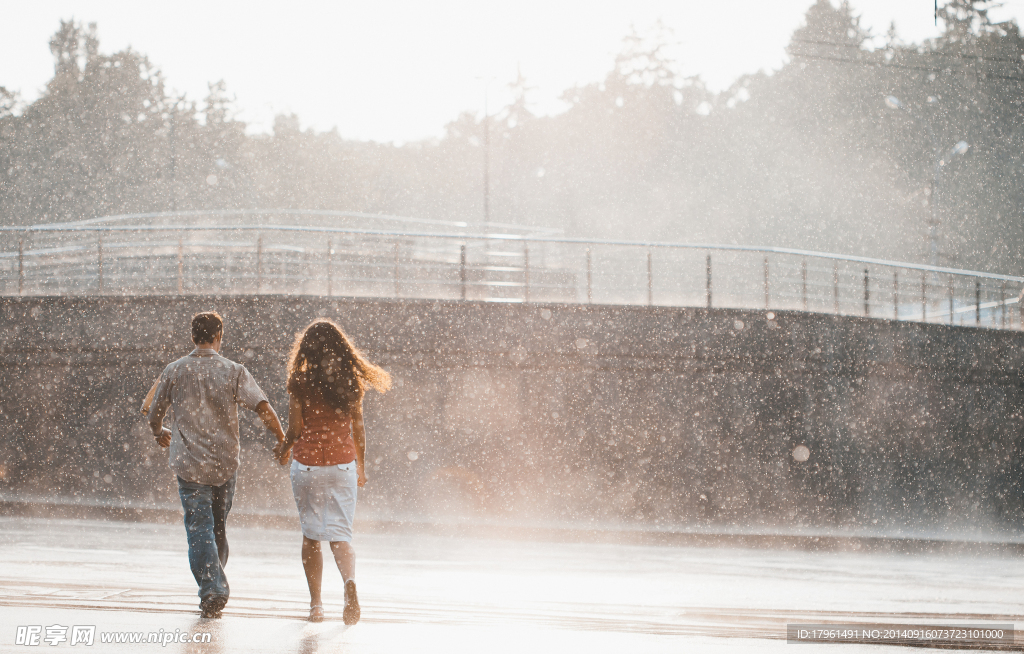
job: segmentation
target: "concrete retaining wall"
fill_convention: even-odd
[[[394,373],[397,386],[385,396],[370,393],[366,402],[370,483],[361,497],[360,516],[384,519],[506,521],[587,526],[627,524],[659,529],[824,530],[966,536],[1015,530],[1022,518],[1022,338],[1021,333],[786,312],[600,306],[524,305],[267,296],[34,298],[0,300],[0,492],[5,497],[160,506],[177,504],[175,482],[137,409],[149,385],[166,363],[189,352],[188,319],[198,310],[217,309],[227,320],[223,354],[248,366],[285,419],[284,359],[294,333],[318,315],[335,318],[373,359]],[[243,459],[236,505],[240,511],[293,511],[288,475],[270,459],[271,438],[251,413],[243,419]],[[805,463],[791,456],[799,444],[811,451]]]

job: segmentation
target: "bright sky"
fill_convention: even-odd
[[[557,113],[563,105],[557,99],[566,87],[603,79],[632,24],[642,31],[660,19],[672,29],[680,44],[676,53],[684,74],[699,73],[714,90],[726,87],[741,74],[775,68],[785,59],[784,47],[813,0],[524,0],[509,3],[490,0],[359,0],[259,2],[214,1],[142,2],[135,0],[45,0],[41,2],[5,2],[0,9],[0,85],[20,91],[24,99],[34,99],[54,71],[48,41],[63,17],[98,23],[102,51],[110,53],[130,45],[162,69],[169,87],[198,101],[206,95],[208,82],[224,79],[240,110],[239,117],[258,131],[268,130],[276,113],[297,113],[304,128],[332,129],[349,138],[402,142],[442,135],[444,125],[465,110],[482,112],[488,81],[492,109],[508,100],[506,85],[515,78],[518,65],[534,90],[529,97],[537,114]],[[855,11],[875,34],[883,34],[893,20],[903,41],[919,41],[936,35],[932,0],[851,0]],[[1024,0],[1007,0],[990,15],[997,20],[1024,17]]]

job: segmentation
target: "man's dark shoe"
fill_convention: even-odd
[[[201,614],[201,618],[212,619],[218,619],[222,617],[222,612],[228,600],[226,596],[210,596],[212,597],[203,598],[200,604]]]
[[[354,625],[359,621],[361,613],[357,595],[355,580],[350,580],[345,583],[345,605],[343,613],[343,620],[346,625]]]

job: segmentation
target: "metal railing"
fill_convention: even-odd
[[[1002,328],[1020,328],[1024,317],[1018,297],[1024,284],[1022,277],[785,248],[726,245],[577,239],[542,233],[488,233],[463,231],[464,223],[429,224],[461,231],[415,231],[332,226],[268,224],[185,224],[183,219],[247,213],[255,217],[277,214],[361,217],[337,212],[178,212],[114,217],[54,225],[0,227],[0,295],[279,294],[450,299],[502,302],[544,302],[780,309]],[[127,219],[146,219],[149,224],[124,224]]]

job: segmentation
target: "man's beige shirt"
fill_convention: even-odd
[[[172,434],[168,465],[184,481],[215,486],[223,485],[235,474],[239,461],[239,441],[238,404],[253,411],[267,398],[245,366],[220,356],[214,349],[197,348],[188,355],[168,365],[163,372],[153,398],[149,418],[151,429],[158,435],[168,408],[173,408]]]

